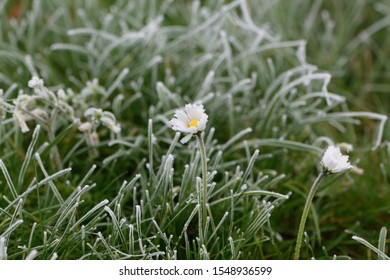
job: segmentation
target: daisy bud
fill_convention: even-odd
[[[351,169],[353,166],[348,162],[349,158],[347,155],[343,155],[341,152],[339,147],[331,146],[329,146],[325,152],[321,161],[321,163],[326,171],[329,173],[338,173],[347,170]]]

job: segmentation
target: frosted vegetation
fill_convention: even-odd
[[[389,146],[384,138],[386,115],[357,108],[350,110],[346,96],[330,91],[331,74],[308,62],[306,40],[286,40],[266,17],[272,1],[207,1],[206,5],[198,1],[116,1],[115,6],[95,1],[33,1],[27,5],[15,5],[10,1],[0,1],[0,259],[291,259],[300,217],[308,189],[321,169],[320,160],[328,145],[338,145],[344,153],[350,151],[351,172],[329,176],[319,191],[319,199],[336,201],[340,188],[352,192],[364,175],[359,165],[358,149],[371,153],[379,151],[389,157]],[[375,243],[340,225],[328,227],[329,212],[335,204],[312,204],[302,246],[301,258],[367,258],[366,247],[377,258],[386,259],[386,225],[379,218],[374,226]],[[186,145],[179,142],[186,135],[173,131],[169,122],[178,108],[183,108],[187,103],[203,104],[208,120],[204,135],[207,164],[207,201],[202,229],[203,235],[199,237],[200,193],[203,189],[201,155],[195,136]],[[363,144],[350,135],[366,124],[369,129],[369,141]],[[388,179],[388,160],[369,167]],[[360,214],[351,211],[344,214],[358,224]],[[382,211],[388,214],[389,206]]]

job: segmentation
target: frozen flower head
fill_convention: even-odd
[[[321,161],[321,163],[323,166],[326,172],[331,173],[338,173],[352,168],[353,166],[348,162],[349,158],[347,155],[343,155],[341,152],[339,147],[331,146],[329,146],[325,152]]]
[[[189,134],[179,141],[183,144],[189,141],[191,137],[199,132],[204,131],[208,120],[208,116],[205,112],[203,105],[187,104],[184,109],[180,109],[176,110],[174,117],[170,122],[173,130],[181,132],[187,133]]]
[[[44,84],[43,80],[37,77],[38,76],[33,76],[31,80],[29,80],[28,85],[28,87],[33,88],[43,87],[44,85]]]

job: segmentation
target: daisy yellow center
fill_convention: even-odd
[[[194,119],[193,120],[192,119],[188,125],[188,127],[196,127],[197,129],[198,120]]]

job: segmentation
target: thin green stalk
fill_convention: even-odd
[[[152,119],[149,119],[148,124],[148,140],[149,158],[149,174],[150,172],[149,181],[149,187],[152,187],[153,183],[154,176],[153,165],[153,123]]]
[[[321,171],[320,173],[313,184],[308,195],[301,218],[297,239],[294,256],[294,260],[298,260],[299,258],[302,240],[306,221],[310,209],[311,203],[320,183],[326,174],[325,171]]]
[[[201,217],[198,217],[201,219],[202,223],[202,227],[203,235],[200,235],[200,241],[201,245],[205,245],[206,243],[206,237],[207,233],[204,230],[206,229],[207,213],[207,206],[206,208],[207,200],[207,161],[206,150],[203,137],[203,134],[198,133],[196,135],[201,153],[202,175],[202,187],[199,193],[200,193],[199,197],[200,199],[200,209]]]
[[[50,119],[47,124],[48,128],[47,130],[48,136],[49,139],[51,143],[55,142],[56,137],[55,136],[55,128],[53,123],[56,118],[58,113],[58,109],[56,108],[54,108],[51,115]],[[58,169],[61,170],[63,167],[59,151],[57,144],[55,144],[52,148],[52,156],[54,157],[54,161]]]

